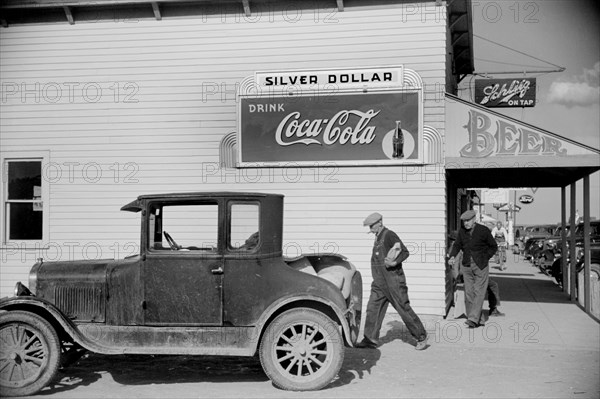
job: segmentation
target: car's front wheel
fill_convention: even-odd
[[[0,396],[24,396],[34,394],[46,386],[55,377],[60,361],[60,341],[54,328],[43,318],[33,313],[22,311],[11,311],[0,313]]]
[[[341,367],[344,356],[344,344],[338,325],[322,313],[309,308],[299,308],[286,311],[280,315],[269,325],[262,338],[260,346],[260,360],[266,374],[276,386],[282,389],[300,391],[318,390],[329,384],[337,375]]]

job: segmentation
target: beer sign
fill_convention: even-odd
[[[475,102],[480,105],[490,108],[507,107],[534,107],[536,100],[536,78],[521,78],[519,79],[476,79],[475,84]]]

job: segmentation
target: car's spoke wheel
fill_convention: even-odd
[[[302,308],[287,311],[276,318],[268,327],[262,339],[260,349],[260,358],[264,371],[274,384],[280,388],[288,390],[319,390],[331,382],[340,370],[344,354],[344,346],[338,325],[322,313],[311,309]]]
[[[20,396],[31,395],[39,391],[53,379],[57,371],[60,360],[60,342],[54,328],[42,318],[32,313],[19,311],[11,311],[0,314],[0,396]]]

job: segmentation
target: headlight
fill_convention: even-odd
[[[15,286],[14,292],[15,296],[31,296],[32,294],[28,288],[20,282],[17,282]]]
[[[36,263],[33,266],[30,271],[29,276],[29,287],[31,287],[31,291],[34,296],[35,296],[37,289],[37,279],[38,273],[43,264],[43,258],[38,258]]]
[[[583,257],[584,253],[584,252],[583,248],[577,246],[575,254],[576,256],[576,260],[579,262],[582,257]]]

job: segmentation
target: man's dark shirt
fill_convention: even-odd
[[[498,246],[489,229],[482,225],[476,223],[470,231],[463,227],[459,230],[457,239],[452,248],[450,257],[456,256],[461,249],[463,252],[462,264],[465,266],[470,266],[471,258],[481,270],[488,266],[489,259],[496,253]]]
[[[385,265],[385,258],[389,251],[396,243],[400,242],[401,251],[395,260],[399,264],[394,267],[402,267],[402,262],[409,257],[409,252],[408,250],[395,232],[384,227],[380,233],[376,237],[372,253],[371,261],[372,267],[379,267],[390,268]]]

